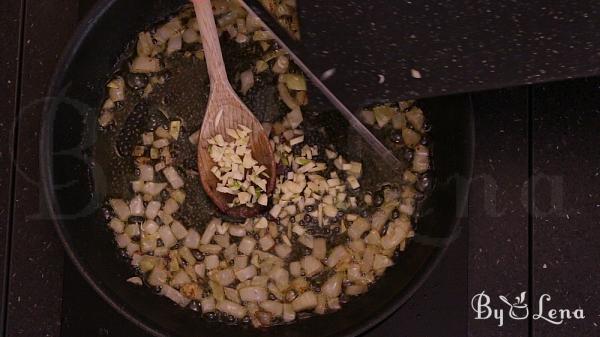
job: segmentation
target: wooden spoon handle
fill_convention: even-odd
[[[208,73],[211,83],[211,87],[214,88],[216,84],[220,83],[229,85],[226,70],[222,56],[217,28],[214,19],[212,7],[210,0],[192,0],[199,26],[204,54],[206,60]]]

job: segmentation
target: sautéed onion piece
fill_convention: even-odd
[[[428,186],[427,172],[430,168],[430,153],[426,141],[427,125],[423,112],[412,101],[377,105],[361,111],[360,117],[373,132],[403,154],[407,165],[400,182],[369,190],[364,183],[370,167],[360,159],[338,152],[332,144],[316,143],[310,139],[302,110],[308,101],[306,80],[255,17],[249,15],[234,1],[214,0],[213,4],[222,39],[231,39],[241,51],[252,47],[263,53],[235,76],[242,99],[268,75],[274,79],[273,88],[286,112],[278,119],[265,121],[278,168],[275,191],[270,199],[266,196],[261,170],[245,147],[248,133],[243,126],[212,139],[211,155],[216,163],[213,173],[220,179],[222,187],[236,196],[233,203],[268,206],[265,213],[241,223],[234,223],[215,214],[212,219],[199,223],[183,215],[195,198],[187,192],[200,193],[195,160],[188,166],[181,157],[181,146],[197,144],[199,132],[167,110],[165,101],[156,109],[141,103],[125,112],[123,107],[132,96],[147,102],[171,82],[174,60],[180,59],[204,62],[198,28],[192,8],[186,6],[175,16],[152,30],[139,33],[135,50],[123,74],[116,75],[107,85],[106,99],[101,107],[98,123],[107,133],[118,129],[134,145],[124,146],[117,141],[116,152],[135,167],[135,177],[125,190],[114,191],[106,206],[110,211],[107,226],[114,234],[116,244],[128,257],[137,274],[125,280],[134,286],[148,285],[180,306],[190,308],[209,318],[221,317],[262,327],[294,321],[300,312],[323,314],[341,309],[350,296],[360,295],[392,265],[394,256],[405,249],[409,239],[414,236],[413,222],[416,209]],[[294,0],[263,0],[263,4],[295,35],[299,36]]]

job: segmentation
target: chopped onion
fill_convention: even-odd
[[[166,225],[170,224],[173,220],[173,217],[169,214],[168,214],[161,210],[161,211],[158,212],[158,216],[162,223]]]
[[[167,247],[161,246],[163,247],[158,247],[155,249],[154,250],[154,256],[161,257],[165,257],[169,255],[169,250]]]
[[[301,276],[302,270],[301,263],[297,261],[294,261],[289,264],[290,273],[294,276],[296,277]]]
[[[161,287],[161,295],[167,297],[176,303],[183,307],[187,306],[189,304],[190,300],[181,294],[180,292],[173,288],[167,285],[163,284]]]
[[[199,246],[200,242],[200,236],[198,232],[194,229],[190,229],[188,230],[187,231],[187,236],[185,237],[184,244],[187,247],[191,249],[195,249]]]
[[[338,297],[341,293],[342,287],[342,283],[344,278],[344,274],[340,273],[336,273],[336,274],[332,276],[325,282],[321,288],[323,294],[330,298],[334,298]]]
[[[181,129],[182,123],[180,120],[173,120],[175,121],[171,121],[169,128],[169,134],[174,140],[178,140]]]
[[[268,300],[268,292],[266,288],[262,287],[252,286],[247,287],[239,289],[239,294],[242,301],[249,302],[262,302]]]
[[[256,41],[262,41],[271,40],[272,38],[271,34],[267,31],[261,30],[257,30],[259,31],[255,31],[253,35],[253,40]]]
[[[368,125],[373,125],[375,122],[375,117],[373,111],[369,110],[362,110],[361,113],[361,118],[364,123]]]
[[[130,208],[129,207],[125,201],[121,199],[110,199],[110,204],[113,210],[119,219],[124,221],[128,220],[128,219],[131,214]]]
[[[239,295],[238,290],[232,288],[226,287],[222,290],[224,290],[225,298],[226,298],[231,301],[236,303],[241,304],[240,293]]]
[[[199,130],[196,131],[190,135],[188,139],[193,145],[197,145],[199,137]]]
[[[290,90],[294,90],[305,91],[307,90],[306,82],[304,77],[302,74],[288,73],[289,74],[284,74],[279,76],[282,77],[283,81]]]
[[[393,210],[388,207],[384,207],[386,208],[380,208],[375,211],[372,216],[371,221],[371,228],[377,231],[380,231],[389,218]]]
[[[227,314],[234,316],[234,317],[239,319],[243,318],[246,314],[247,312],[245,308],[241,305],[231,301],[225,300],[224,300],[217,302],[216,309]]]
[[[201,299],[202,295],[202,291],[198,285],[199,284],[193,283],[185,283],[181,288],[181,292],[185,297],[198,300]]]
[[[175,34],[169,38],[166,51],[167,54],[171,54],[174,52],[181,50],[182,46],[182,38],[181,34]]]
[[[383,249],[393,249],[397,247],[401,242],[407,238],[408,232],[399,226],[394,224],[395,222],[389,226],[387,233],[381,238],[380,242]]]
[[[283,320],[286,322],[290,322],[294,320],[295,320],[296,315],[292,304],[288,303],[284,303],[283,306]]]
[[[418,145],[415,149],[414,157],[413,162],[413,170],[418,173],[422,173],[428,170],[429,168],[429,153],[427,147],[423,145]]]
[[[153,220],[146,220],[142,225],[141,227],[142,231],[146,234],[155,234],[158,230],[159,227],[157,223]]]
[[[202,244],[198,246],[198,250],[203,253],[210,254],[219,254],[222,250],[223,249],[221,246],[214,244],[208,244],[204,245]]]
[[[242,282],[252,278],[257,275],[257,271],[255,266],[253,265],[249,265],[251,266],[246,267],[235,272],[236,277]]]
[[[154,44],[153,43],[151,34],[148,32],[142,32],[138,34],[138,40],[136,48],[137,50],[138,55],[143,56],[150,56],[154,48]]]
[[[332,310],[337,310],[341,309],[341,304],[340,306],[339,298],[328,298],[327,301],[327,307]]]
[[[120,220],[117,218],[112,218],[108,225],[115,233],[122,233],[124,229],[124,223]]]
[[[320,259],[324,259],[326,256],[326,239],[324,238],[314,238],[313,241],[312,254],[315,258]]]
[[[216,255],[210,255],[205,258],[205,263],[206,269],[210,270],[218,267],[219,265],[219,257]]]
[[[273,206],[269,212],[269,214],[275,218],[277,218],[278,217],[280,212],[281,212],[281,206],[278,204],[277,204]]]
[[[260,237],[259,243],[263,251],[267,251],[271,249],[275,244],[275,242],[270,235],[266,235],[261,238]]]
[[[104,110],[101,113],[99,119],[98,117],[98,122],[101,127],[106,127],[111,124],[114,120],[114,116],[112,112]]]
[[[174,189],[179,189],[183,187],[184,186],[184,182],[174,167],[170,166],[164,169],[163,172],[166,178]]]
[[[392,118],[395,113],[397,113],[396,109],[388,105],[381,105],[373,108],[373,111],[375,119],[379,128],[383,128]]]
[[[286,258],[292,251],[292,247],[286,244],[279,244],[275,246],[275,251],[277,255],[281,258]]]
[[[272,68],[272,71],[277,74],[282,74],[286,72],[287,72],[289,65],[289,58],[285,55],[280,55],[277,59]]]
[[[396,113],[392,118],[392,125],[394,129],[400,130],[406,127],[406,120],[405,115],[401,113]]]
[[[109,89],[109,95],[110,99],[114,102],[123,101],[125,98],[125,82],[122,77],[118,77],[109,82],[107,86]]]
[[[139,285],[139,286],[143,285],[142,279],[139,277],[131,277],[127,279],[127,282],[137,285]]]
[[[323,266],[320,261],[315,258],[314,256],[310,255],[303,258],[302,257],[301,263],[306,275],[306,277],[311,277],[317,274],[323,270]]]
[[[420,134],[415,131],[408,128],[404,128],[403,130],[402,128],[402,137],[404,142],[407,146],[412,147],[416,145],[420,142],[421,138]]]
[[[262,27],[262,24],[260,20],[256,15],[249,13],[246,17],[246,28],[248,32],[253,32]]]
[[[180,190],[176,190],[172,192],[171,193],[171,197],[180,204],[184,204],[183,203],[185,200],[186,195],[184,191]]]
[[[139,216],[144,215],[144,210],[145,212],[143,201],[141,197],[142,196],[137,195],[132,199],[131,198],[129,206],[131,214],[131,215],[135,216]]]
[[[252,71],[252,69],[248,69],[240,74],[241,87],[240,91],[245,95],[248,91],[248,90],[254,86],[254,75]]]
[[[359,284],[355,284],[357,285],[351,285],[347,287],[346,286],[345,293],[348,295],[352,296],[359,295],[367,291],[367,286]]]
[[[165,205],[163,207],[163,212],[170,215],[174,213],[179,209],[179,204],[172,198],[170,198],[165,201]]]
[[[264,310],[270,313],[275,316],[280,317],[282,316],[283,312],[283,305],[281,302],[268,300],[269,301],[264,301],[258,304]]]
[[[216,231],[217,227],[217,225],[221,225],[221,220],[218,218],[213,218],[207,225],[203,233],[202,237],[200,241],[201,244],[209,244],[212,239]]]
[[[205,276],[206,267],[204,263],[199,263],[194,266],[194,271],[198,277],[202,278],[206,277]]]
[[[252,238],[248,237],[244,237],[241,241],[238,247],[238,251],[243,254],[246,255],[251,255],[251,254],[254,250],[257,241]]]
[[[303,118],[302,113],[299,107],[295,107],[297,108],[291,110],[285,117],[285,120],[289,123],[292,128],[296,128],[303,122]]]
[[[392,265],[393,265],[393,261],[389,258],[386,256],[380,254],[376,254],[374,258],[373,267],[374,270],[384,269]]]
[[[142,252],[147,253],[153,251],[157,248],[157,239],[158,235],[156,234],[145,234],[145,232],[140,241],[140,248]]]
[[[327,204],[323,206],[323,212],[325,216],[332,218],[336,216],[337,216],[338,211],[336,207],[332,205],[327,205]]]
[[[191,280],[187,273],[183,270],[179,270],[181,271],[176,272],[173,278],[170,282],[171,286],[178,288],[183,285],[187,283],[191,282]]]
[[[356,240],[360,239],[362,235],[365,231],[369,230],[371,226],[364,218],[360,217],[356,219],[348,229],[348,235],[352,240]]]
[[[159,210],[160,210],[161,204],[159,201],[150,201],[147,206],[145,212],[145,214],[146,218],[151,220],[155,219],[158,214]]]
[[[165,148],[169,145],[169,140],[165,138],[161,138],[154,141],[152,145],[153,147],[158,149]]]
[[[214,278],[216,282],[223,286],[226,286],[234,282],[236,277],[232,269],[231,268],[227,268],[216,272],[214,275]]]
[[[159,43],[166,43],[169,39],[180,31],[182,27],[179,18],[175,17],[165,24],[159,28],[158,28],[154,37]]]
[[[325,295],[321,293],[320,293],[316,295],[317,297],[317,305],[314,310],[315,313],[320,314],[320,315],[325,314],[327,307],[327,299]]]
[[[314,292],[310,291],[308,291],[298,296],[292,303],[292,307],[295,312],[301,311],[314,309],[317,305],[317,297]]]
[[[268,63],[262,60],[257,60],[255,64],[255,71],[258,75],[268,69]]]
[[[162,285],[166,282],[169,276],[169,274],[167,270],[163,268],[155,267],[150,273],[148,277],[148,283],[153,286],[157,286]]]
[[[178,221],[173,221],[171,224],[171,230],[176,238],[179,240],[184,239],[188,234],[188,232],[186,228]]]
[[[289,91],[287,86],[282,82],[277,83],[277,87],[280,99],[286,104],[286,106],[292,110],[300,108],[299,107],[299,105],[291,95]]]
[[[182,38],[184,42],[190,44],[195,43],[199,41],[199,35],[197,31],[196,33],[196,30],[189,28],[184,31],[182,35]]]
[[[233,226],[229,226],[229,233],[231,236],[238,237],[244,237],[246,234],[246,230],[242,226],[236,225],[231,225]]]
[[[135,243],[131,242],[126,246],[126,249],[127,253],[130,257],[134,257],[135,256],[134,254],[138,252],[140,249],[139,245]]]
[[[125,234],[120,234],[115,237],[117,244],[119,248],[125,248],[131,241],[131,237]]]
[[[281,290],[287,289],[287,288],[289,284],[289,272],[286,270],[280,267],[275,267],[270,271],[269,275],[272,280],[276,283],[277,287]]]
[[[139,175],[139,180],[144,181],[153,181],[154,179],[154,171],[152,166],[151,165],[141,164],[143,165],[138,165]]]
[[[423,127],[424,123],[424,118],[423,111],[414,105],[411,109],[406,112],[406,118],[411,124],[417,130],[421,131]]]
[[[148,194],[152,196],[155,196],[159,194],[167,185],[166,183],[162,183],[146,182],[144,185],[143,192],[144,194]]]
[[[248,266],[248,256],[242,255],[238,255],[240,256],[236,256],[233,258],[234,262],[234,266],[233,266],[235,271],[239,271],[239,270],[243,269]]]
[[[196,263],[197,262],[193,255],[192,255],[191,251],[188,247],[182,246],[184,247],[180,247],[178,251],[180,256],[189,264],[187,265],[192,265]]]
[[[227,32],[230,38],[232,39],[236,37],[238,33],[236,28],[232,25],[228,25],[225,29]]]
[[[350,257],[349,253],[343,245],[337,245],[331,252],[328,258],[327,259],[327,265],[332,268],[336,266],[339,262],[346,259]]]
[[[204,298],[201,300],[201,304],[202,312],[205,313],[210,312],[214,312],[214,311],[216,308],[215,298],[213,296],[209,296],[209,297]]]
[[[134,73],[151,73],[160,72],[161,68],[160,60],[156,58],[145,56],[137,56],[132,62],[130,66],[130,71]]]
[[[171,230],[168,225],[163,225],[158,230],[160,237],[164,244],[164,246],[169,248],[175,245],[177,241]]]
[[[217,244],[218,245],[223,248],[227,248],[230,244],[229,240],[230,238],[228,234],[224,235],[218,234],[220,235],[215,235],[214,239],[213,239]]]
[[[227,247],[226,248],[223,252],[223,255],[227,261],[231,261],[232,259],[236,257],[237,253],[237,244],[233,243]]]

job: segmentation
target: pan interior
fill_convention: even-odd
[[[434,189],[425,204],[418,225],[418,236],[406,251],[366,295],[351,301],[338,312],[301,321],[289,326],[279,326],[262,331],[207,322],[188,310],[179,309],[167,299],[149,294],[147,289],[136,287],[123,281],[131,275],[131,268],[115,249],[111,233],[106,229],[101,208],[112,184],[119,184],[113,178],[114,162],[102,162],[113,149],[109,141],[100,134],[96,126],[97,109],[103,97],[104,87],[124,46],[135,38],[135,32],[142,30],[166,13],[174,12],[184,1],[155,1],[150,5],[141,0],[126,1],[106,1],[93,11],[97,19],[88,31],[80,31],[67,55],[65,67],[57,75],[52,92],[54,99],[46,115],[47,139],[42,139],[44,169],[49,171],[46,183],[59,231],[68,250],[72,252],[80,269],[93,283],[97,290],[117,308],[154,333],[182,336],[191,333],[210,336],[257,335],[307,336],[319,329],[321,336],[351,335],[377,322],[403,302],[421,281],[448,242],[445,238],[451,238],[463,207],[466,194],[466,179],[470,173],[472,130],[469,100],[464,95],[423,100],[421,104],[432,125],[431,136],[434,147]],[[315,103],[308,120],[314,128],[324,127],[334,143],[369,160],[370,149],[348,126],[344,119],[325,104],[317,104],[325,101],[313,90],[310,97]],[[192,103],[181,100],[182,104],[202,110],[203,100],[198,96]],[[200,87],[207,85],[205,78],[199,77],[192,85]],[[251,97],[248,104],[272,104]],[[228,64],[235,64],[240,58],[235,56],[228,60]]]

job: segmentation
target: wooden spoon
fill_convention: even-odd
[[[250,217],[259,213],[263,209],[257,203],[254,207],[240,206],[231,208],[227,205],[233,200],[233,196],[216,191],[217,179],[210,170],[215,164],[210,157],[208,151],[208,139],[220,134],[227,139],[226,128],[237,129],[239,125],[243,125],[252,130],[250,144],[253,158],[263,165],[267,167],[268,178],[266,194],[270,195],[275,187],[276,169],[272,148],[267,135],[261,124],[252,113],[240,99],[227,79],[227,75],[222,55],[212,7],[210,0],[192,0],[198,21],[207,68],[210,80],[210,94],[198,141],[198,161],[199,173],[204,190],[221,211],[232,217]]]

